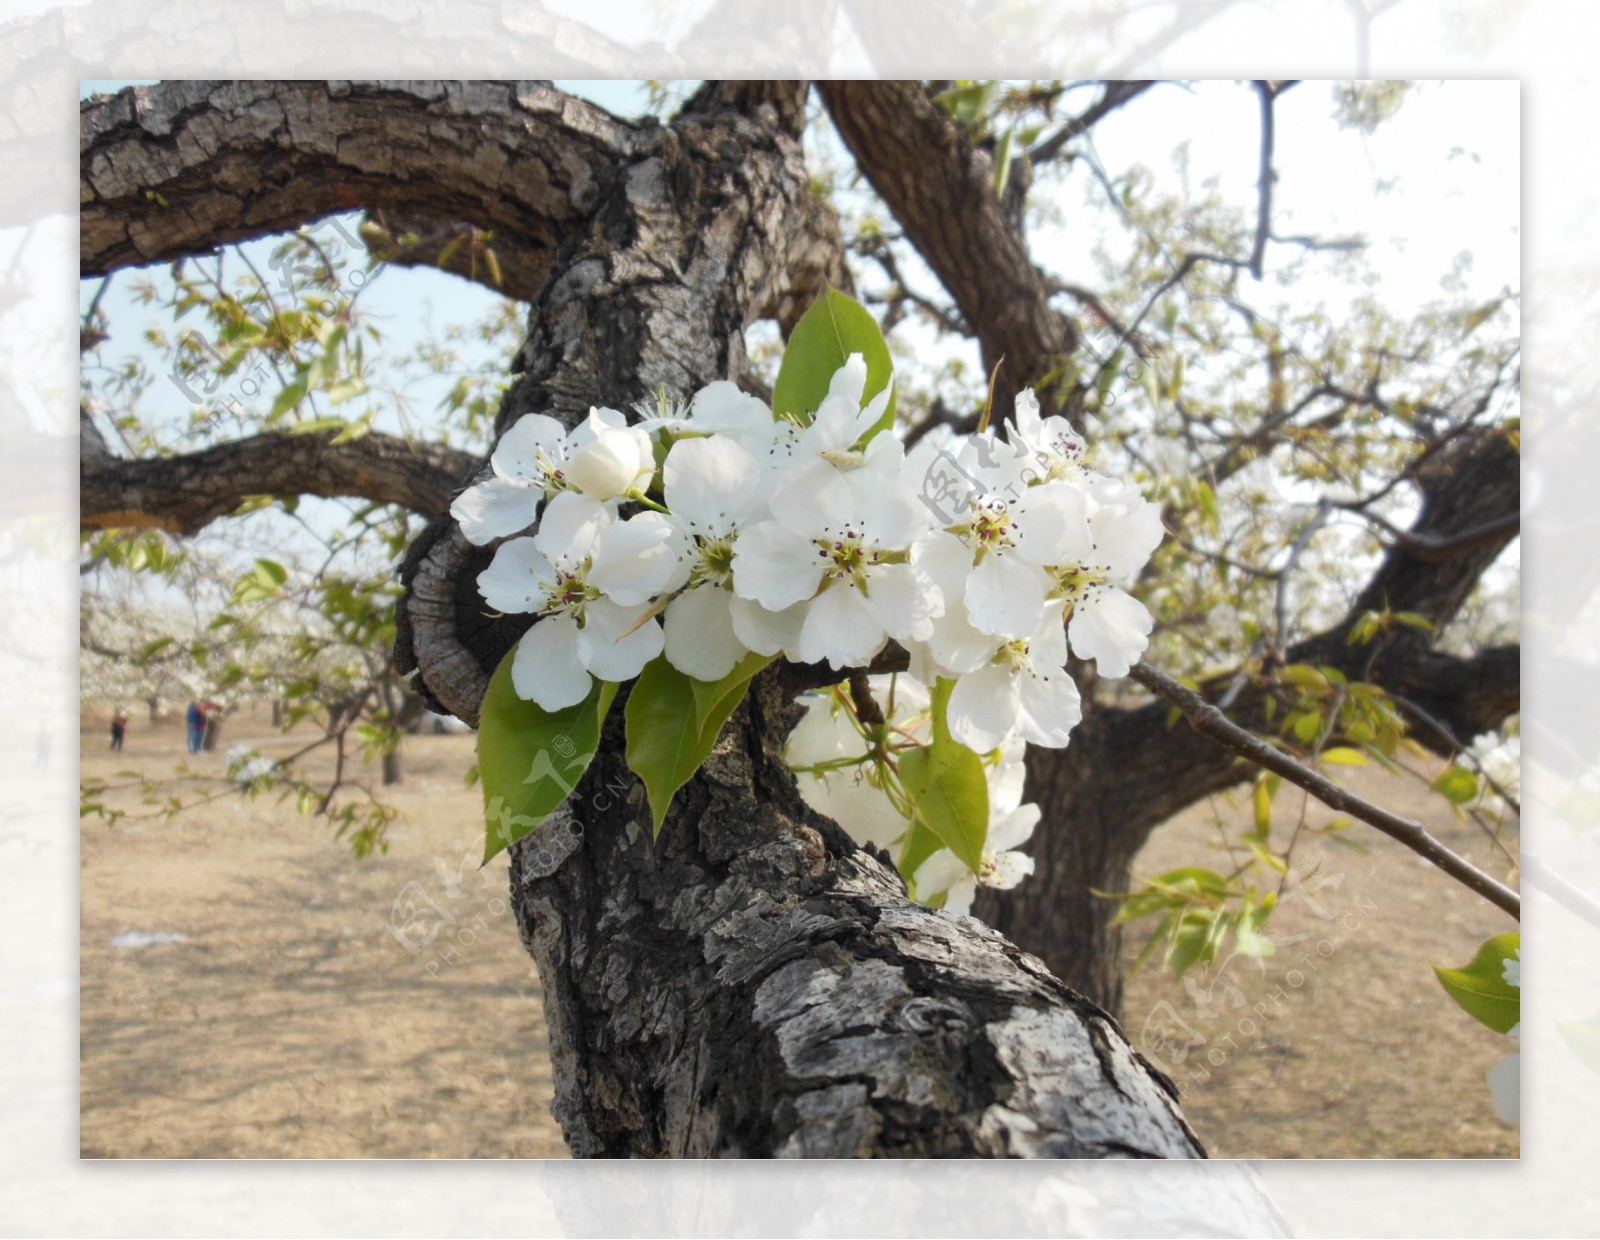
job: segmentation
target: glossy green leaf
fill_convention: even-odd
[[[904,752],[899,759],[899,776],[910,800],[915,823],[925,827],[975,873],[981,869],[983,850],[987,840],[989,810],[987,781],[981,757],[949,735],[946,710],[955,681],[940,677],[932,692],[932,740],[928,746]]]
[[[572,791],[597,751],[601,727],[614,699],[618,685],[596,681],[584,701],[560,711],[548,712],[518,695],[511,677],[513,654],[508,654],[493,674],[481,713],[477,744],[479,773],[484,792],[487,824],[484,861],[531,833]]]
[[[716,681],[703,681],[691,678],[697,728],[704,728],[708,719],[722,704],[728,694],[735,692],[738,696],[733,705],[742,698],[754,676],[773,662],[776,657],[748,653],[728,675]],[[723,717],[731,713],[731,706]]]
[[[630,695],[626,707],[626,754],[629,767],[644,782],[651,807],[655,834],[660,832],[675,793],[694,775],[711,751],[722,728],[748,690],[753,672],[713,701],[703,714],[698,710],[694,680],[672,666],[663,655],[645,666]]]
[[[1323,762],[1348,766],[1362,766],[1367,764],[1367,756],[1360,751],[1349,747],[1330,747],[1322,752],[1320,757]]]
[[[1472,1017],[1497,1032],[1506,1033],[1520,1021],[1520,989],[1504,979],[1504,964],[1507,959],[1519,959],[1520,937],[1516,932],[1493,936],[1481,945],[1470,963],[1461,969],[1435,967],[1435,972],[1443,988]]]
[[[864,404],[892,382],[893,368],[888,348],[876,320],[860,303],[829,286],[810,306],[790,335],[773,389],[773,411],[777,415],[808,423],[827,395],[834,373],[855,353],[861,353],[867,369]],[[893,425],[896,397],[891,393],[884,414],[868,433],[867,438]]]

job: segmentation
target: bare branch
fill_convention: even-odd
[[[1362,820],[1429,861],[1458,882],[1514,917],[1520,919],[1520,898],[1517,893],[1443,845],[1418,822],[1398,816],[1348,791],[1229,721],[1223,713],[1198,694],[1143,662],[1131,669],[1130,676],[1178,709],[1189,721],[1195,731],[1214,740],[1228,750],[1306,790],[1329,807]]]

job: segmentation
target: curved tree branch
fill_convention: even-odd
[[[332,444],[333,432],[300,435],[274,434],[256,436],[188,454],[133,460],[86,456],[80,462],[80,526],[85,529],[156,528],[176,534],[193,534],[213,520],[233,512],[245,498],[256,495],[308,495],[358,498],[401,505],[427,517],[443,511],[464,477],[478,465],[478,457],[443,445],[414,443],[378,432],[344,444]]]
[[[818,85],[836,127],[864,175],[900,223],[906,235],[939,278],[978,337],[986,374],[1003,360],[994,397],[997,408],[1009,409],[1016,393],[1038,380],[1051,367],[1051,359],[1074,349],[1077,336],[1069,320],[1050,305],[1050,289],[995,193],[991,157],[968,144],[957,126],[916,82],[830,81]]]
[[[470,223],[514,239],[520,249],[550,249],[591,211],[613,168],[632,151],[641,130],[541,83],[172,82],[84,101],[80,114],[81,213],[80,258],[82,275],[213,251],[218,245],[294,228],[326,214],[358,207],[391,208]]]

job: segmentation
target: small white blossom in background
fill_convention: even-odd
[[[964,910],[978,886],[1012,887],[1033,869],[1019,848],[1039,821],[1037,808],[1020,804],[1024,744],[1063,747],[1082,715],[1078,689],[1066,669],[1069,651],[1107,677],[1125,676],[1147,647],[1153,621],[1128,591],[1162,538],[1158,508],[1127,482],[1091,470],[1087,445],[1063,417],[1043,417],[1032,391],[1021,394],[1005,427],[907,452],[891,430],[880,428],[891,388],[866,399],[867,366],[857,353],[834,373],[827,395],[809,420],[777,419],[763,402],[722,380],[677,403],[662,395],[633,426],[614,410],[596,409],[572,432],[547,415],[526,415],[503,436],[491,459],[494,476],[462,493],[450,509],[469,541],[499,545],[478,586],[489,609],[535,616],[511,667],[516,693],[550,712],[583,702],[596,679],[620,683],[658,656],[694,680],[719,681],[751,654],[846,670],[864,666],[892,640],[908,650],[911,672],[896,681],[893,726],[926,727],[930,685],[951,680],[947,720],[952,738],[989,759],[991,822],[981,873],[971,874],[947,852],[926,859],[913,879],[919,897]],[[814,704],[789,746],[809,800],[859,838],[893,850],[907,826],[862,726],[826,695],[828,714]]]
[[[252,747],[241,745],[230,746],[227,756],[228,777],[242,788],[272,776],[278,769],[277,762],[261,754]]]
[[[1490,814],[1502,814],[1510,807],[1497,789],[1520,801],[1520,777],[1521,771],[1520,732],[1511,731],[1506,734],[1488,733],[1478,736],[1470,747],[1486,780],[1482,800],[1482,807]]]

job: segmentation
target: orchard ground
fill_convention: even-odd
[[[404,742],[405,783],[381,792],[405,814],[390,830],[388,853],[357,862],[323,819],[303,817],[271,797],[226,797],[166,821],[83,822],[81,837],[80,1148],[85,1157],[565,1157],[566,1149],[548,1108],[553,1089],[536,974],[505,903],[505,859],[479,870],[481,795],[462,780],[474,757],[471,735],[420,735]],[[1307,898],[1291,899],[1268,926],[1281,948],[1263,961],[1238,958],[1210,977],[1178,981],[1155,961],[1130,978],[1123,1022],[1129,1036],[1183,1086],[1185,1112],[1214,1157],[1516,1157],[1519,1132],[1495,1119],[1482,1074],[1515,1045],[1460,1012],[1433,980],[1430,964],[1465,964],[1484,937],[1515,928],[1510,919],[1375,832],[1359,825],[1342,834],[1369,850],[1364,854],[1304,833],[1295,854]],[[1189,863],[1230,870],[1216,819],[1236,838],[1249,814],[1246,791],[1197,806],[1156,832],[1136,868],[1149,875]],[[186,757],[180,712],[154,726],[135,711],[124,754],[109,753],[107,709],[84,712],[82,774],[109,778],[124,768],[164,776]],[[1425,785],[1367,768],[1343,775],[1364,795],[1425,822],[1448,845],[1503,876],[1510,863],[1476,825],[1460,825]],[[278,734],[260,713],[227,719],[216,752],[192,760],[199,769],[221,773],[229,745],[249,743],[274,756],[304,743]],[[1273,835],[1281,843],[1301,820],[1300,792],[1286,788],[1279,795]],[[319,752],[308,772],[326,777],[333,759]],[[1312,801],[1305,817],[1311,827],[1332,817]],[[131,947],[127,935],[184,937]],[[1501,840],[1516,855],[1515,826]]]

